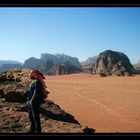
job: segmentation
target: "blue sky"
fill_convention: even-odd
[[[6,7],[2,8],[1,6],[0,11],[0,60],[17,60],[23,62],[30,57],[40,58],[41,53],[52,53],[50,54],[63,53],[74,57],[78,57],[79,61],[82,61],[90,57],[97,55],[101,52],[106,50],[110,50],[119,51],[125,53],[129,58],[132,63],[137,63],[140,58],[140,8],[132,7],[80,7],[32,7],[28,8],[22,7],[14,7],[8,8]]]

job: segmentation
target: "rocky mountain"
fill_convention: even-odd
[[[98,56],[93,56],[95,57],[89,57],[87,60],[80,62],[83,67],[88,66],[92,66],[90,67],[94,66],[98,58]]]
[[[37,68],[38,70],[44,74],[46,74],[54,65],[53,61],[50,59],[42,61],[42,65],[41,63]]]
[[[23,65],[24,68],[30,68],[37,69],[39,65],[41,65],[43,62],[41,60],[34,57],[30,57],[29,59],[25,60],[24,64]]]
[[[140,70],[140,60],[137,64],[133,65],[135,69],[136,70]]]
[[[57,64],[52,67],[46,74],[49,75],[62,75],[76,73],[82,72],[82,69],[74,66],[75,65],[72,65],[68,62],[63,63],[65,64]]]
[[[63,74],[68,74],[75,73],[83,71],[84,72],[93,74],[95,73],[100,74],[98,73],[103,73],[106,75],[113,75],[111,74],[120,75],[131,75],[132,71],[137,74],[140,73],[139,71],[140,69],[140,61],[138,64],[134,65],[135,70],[131,70],[133,69],[127,56],[124,54],[120,52],[116,52],[109,50],[106,51],[101,53],[100,52],[100,56],[89,57],[88,59],[80,63],[78,59],[78,58],[63,54],[53,54],[45,53],[41,54],[40,60],[34,57],[30,57],[29,59],[25,60],[24,64],[21,63],[17,61],[13,61],[7,60],[9,61],[4,61],[0,60],[0,72],[3,72],[9,70],[13,68],[30,68],[37,69],[43,73],[44,74],[52,75]],[[72,66],[67,66],[64,64],[68,63]]]
[[[140,60],[138,63],[133,65],[133,66],[135,70],[135,74],[140,74]]]
[[[86,73],[94,74],[95,72],[95,64],[98,58],[98,56],[93,56],[95,57],[89,57],[87,60],[80,62],[82,66],[82,71]]]
[[[27,87],[28,87],[31,81],[29,77],[29,73],[30,69],[13,69],[11,70],[6,72],[0,73],[0,125],[0,133],[7,134],[17,134],[15,133],[21,134],[25,133],[29,130],[30,124],[27,111],[26,96]],[[50,133],[52,134],[54,133],[67,134],[65,133],[71,134],[69,133],[76,134],[94,134],[95,130],[95,129],[84,126],[79,123],[74,116],[64,111],[60,106],[56,104],[52,101],[47,99],[46,98],[44,102],[41,106],[40,111],[41,119],[41,123],[43,135]]]
[[[1,72],[3,72],[8,70],[12,68],[25,68],[36,69],[40,70],[43,74],[47,73],[51,71],[50,68],[57,64],[60,65],[58,64],[63,64],[68,62],[75,67],[77,67],[77,69],[81,67],[81,65],[78,59],[79,58],[68,56],[70,55],[60,54],[55,54],[44,53],[40,55],[42,56],[40,57],[42,58],[38,59],[34,57],[30,57],[29,59],[25,60],[24,64],[21,65],[20,61],[18,64],[16,61],[1,61],[0,73]],[[70,68],[71,71],[74,68]],[[74,73],[72,72],[67,72],[70,73]]]
[[[7,71],[14,68],[22,68],[23,66],[19,64],[3,64],[2,66],[1,64],[0,71],[1,72]]]
[[[79,58],[68,56],[70,55],[60,54],[54,54],[54,55],[46,53],[42,53],[44,54],[41,54],[41,60],[46,60],[44,61],[48,60],[52,60],[54,64],[62,64],[66,62],[69,62],[73,65],[77,67],[81,67],[80,63],[78,59]]]
[[[102,52],[99,54],[99,58],[97,60],[95,67],[96,74],[98,74],[102,76],[113,75],[123,76],[126,75],[130,75],[134,73],[134,69],[131,63],[130,62],[129,58],[123,53],[122,52],[118,52],[110,50],[105,50],[107,51]]]
[[[18,61],[10,60],[0,60],[0,67],[4,64],[17,64],[22,65],[24,64]]]
[[[3,72],[16,67],[17,68],[21,68],[23,64],[23,63],[17,61],[11,60],[0,60],[0,72]]]
[[[60,65],[58,64],[63,64],[67,62],[68,62],[72,65],[78,68],[82,67],[81,66],[79,61],[78,58],[69,56],[64,54],[53,54],[55,55],[51,54],[46,53],[42,54],[41,53],[41,58],[39,59],[32,57],[26,60],[23,66],[25,68],[31,68],[40,70],[41,72],[45,74],[48,73],[52,73],[50,72],[51,67],[52,67],[57,64]]]

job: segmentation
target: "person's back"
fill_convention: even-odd
[[[31,126],[29,132],[30,133],[41,133],[41,129],[40,120],[39,112],[40,104],[43,102],[45,93],[50,93],[44,88],[46,88],[45,83],[43,80],[44,78],[44,76],[37,71],[35,70],[31,71],[30,79],[31,77],[32,81],[29,87],[28,98],[28,108],[29,118],[31,122]]]
[[[27,100],[31,100],[32,96],[33,96],[34,92],[38,95],[37,96],[34,101],[34,104],[39,104],[43,102],[44,98],[43,89],[41,84],[39,80],[33,80],[31,83],[29,89],[30,87],[29,98],[28,96],[29,99]]]

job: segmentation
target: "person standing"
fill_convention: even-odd
[[[29,131],[26,133],[41,133],[40,115],[40,106],[43,100],[43,98],[46,98],[47,98],[47,97],[49,93],[49,91],[45,88],[47,88],[45,84],[44,78],[45,80],[45,78],[42,73],[37,70],[31,70],[30,77],[32,80],[32,81],[29,87],[29,90],[27,98],[28,107],[28,111],[30,122],[31,123]],[[43,94],[43,97],[42,96]]]

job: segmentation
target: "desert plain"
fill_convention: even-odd
[[[73,115],[82,125],[90,127],[96,129],[95,133],[118,132],[127,133],[140,132],[140,75],[127,76],[121,77],[114,76],[104,77],[100,77],[97,75],[86,74],[80,73],[81,74],[76,74],[56,76],[46,76],[46,84],[50,93],[48,99],[52,100],[67,112]]]

